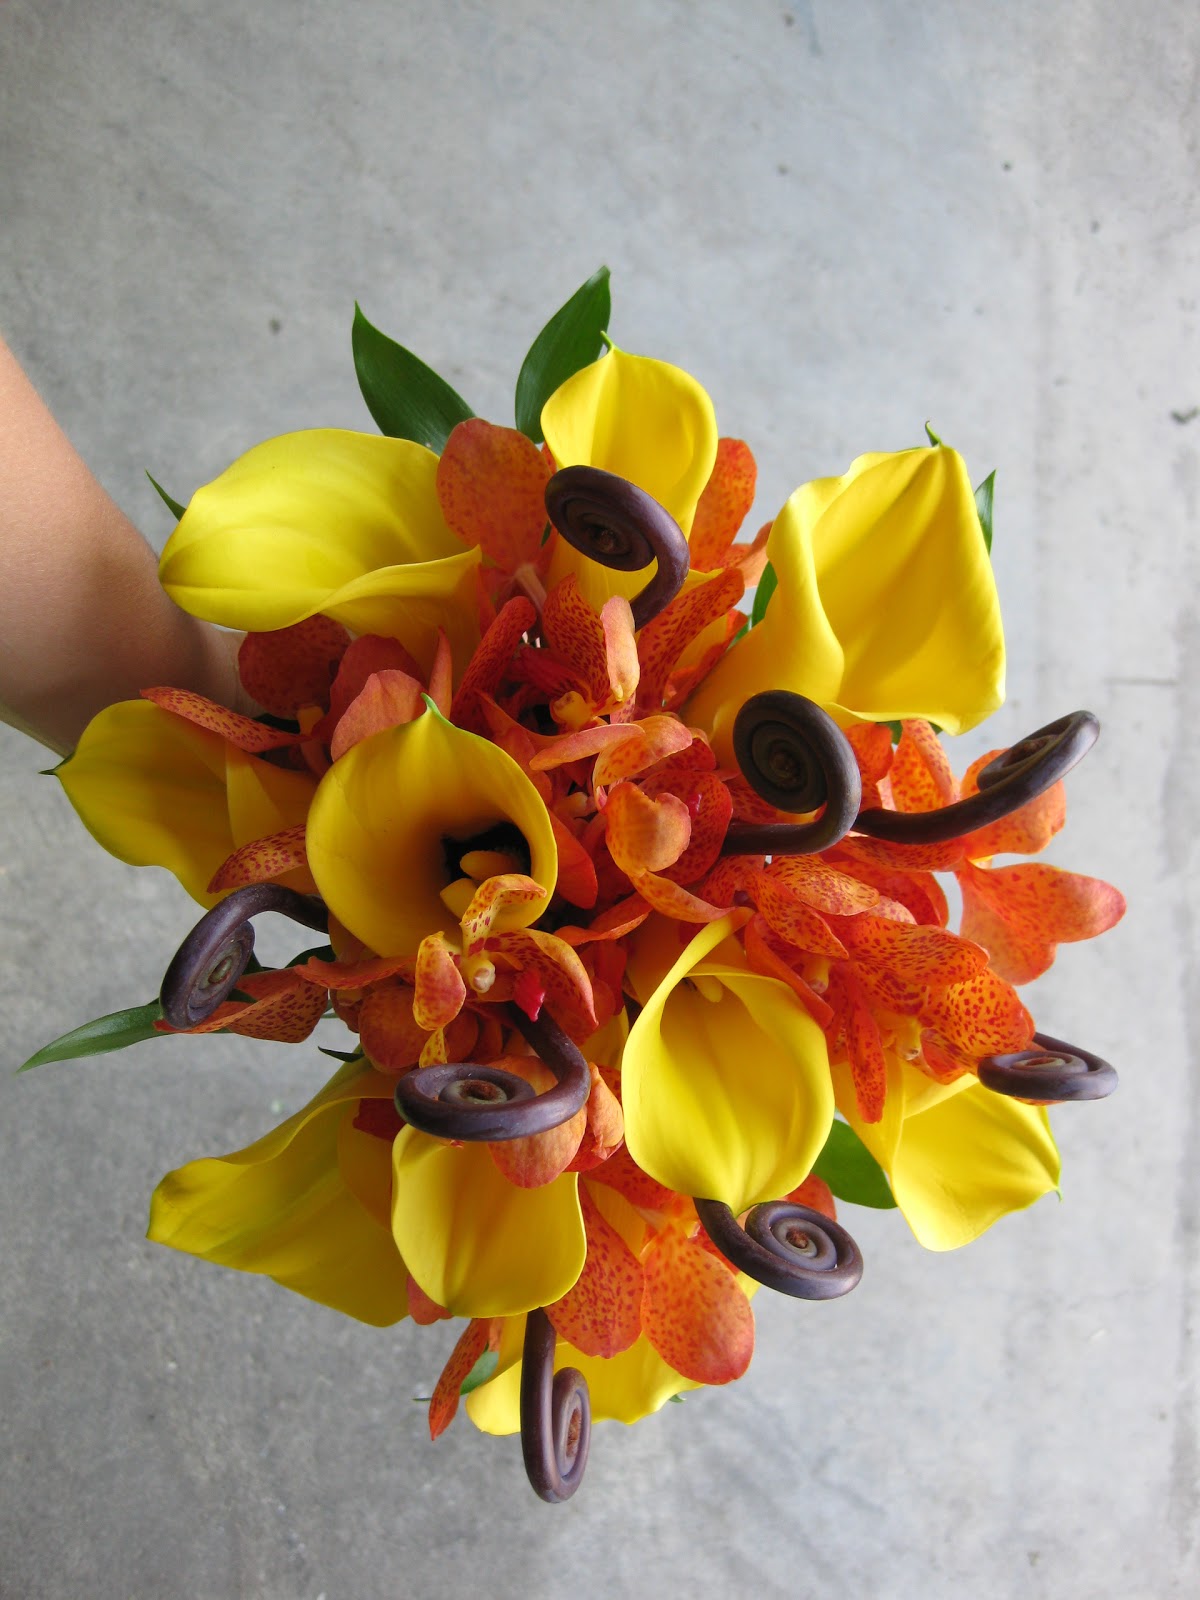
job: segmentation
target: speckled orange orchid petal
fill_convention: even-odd
[[[641,667],[639,703],[649,710],[657,710],[662,704],[669,676],[686,650],[735,605],[743,594],[745,585],[740,572],[723,571],[714,576],[689,582],[668,606],[642,630],[639,640]]]
[[[677,775],[667,772],[656,783],[657,773],[643,784],[643,792],[655,799],[664,793],[672,793],[687,807],[691,820],[691,832],[687,848],[675,862],[663,870],[663,876],[678,885],[693,884],[706,875],[716,863],[732,817],[733,803],[726,784],[713,773],[701,772],[688,775]]]
[[[632,1158],[627,1147],[623,1145],[607,1160],[587,1173],[588,1180],[610,1187],[630,1205],[642,1212],[658,1216],[670,1213],[676,1207],[676,1196],[672,1191],[643,1171]]]
[[[307,868],[305,845],[305,824],[299,824],[241,846],[228,857],[208,885],[209,892],[215,894],[246,885],[279,880],[294,870]]]
[[[906,812],[925,812],[948,805],[959,797],[958,785],[944,749],[929,723],[919,718],[903,721],[901,738],[896,747],[889,773],[892,795],[897,809]]]
[[[296,744],[301,735],[266,726],[190,691],[168,687],[142,689],[142,697],[156,704],[164,710],[217,734],[229,743],[248,753],[256,754]]]
[[[347,629],[331,618],[318,614],[283,629],[246,634],[238,653],[238,673],[247,694],[270,714],[292,718],[301,707],[326,704],[337,667],[351,640]]]
[[[931,993],[924,1011],[925,1019],[954,1045],[978,1059],[985,1055],[1023,1050],[1029,1045],[1034,1029],[1033,1019],[1009,984],[990,968],[985,968],[969,980]]]
[[[713,469],[698,502],[689,543],[692,570],[705,572],[717,568],[728,551],[753,503],[755,497],[757,470],[753,453],[745,442],[737,438],[723,437],[718,439]]]
[[[461,921],[463,946],[466,953],[476,953],[491,933],[498,920],[502,925],[509,914],[539,903],[544,899],[543,887],[535,880],[523,874],[499,873],[484,880],[475,892]]]
[[[537,447],[523,433],[473,417],[458,424],[448,438],[438,463],[436,478],[437,495],[447,524],[465,543],[480,546],[487,558],[508,573],[525,564],[538,563],[547,519],[543,494],[551,468]]]
[[[573,575],[569,575],[549,592],[542,611],[542,629],[547,643],[555,655],[572,670],[597,698],[605,698],[608,684],[607,642],[600,615],[584,597]]]
[[[768,870],[771,877],[783,883],[795,897],[814,910],[827,915],[850,917],[877,907],[881,898],[878,890],[831,867],[819,859],[809,856],[794,856],[775,859]]]
[[[663,715],[652,715],[639,722],[625,724],[632,736],[624,741],[608,743],[600,753],[593,768],[593,783],[597,786],[612,787],[625,778],[637,777],[663,758],[689,748],[694,739],[691,731],[676,718]]]
[[[587,1240],[587,1257],[579,1279],[567,1295],[545,1309],[558,1334],[586,1354],[608,1359],[631,1347],[641,1332],[641,1311],[644,1275],[641,1263],[614,1226],[604,1217],[589,1191],[587,1184],[580,1185],[580,1199]]]
[[[853,1083],[858,1113],[864,1123],[871,1124],[879,1122],[883,1114],[886,1096],[887,1076],[883,1046],[879,1030],[863,989],[851,967],[840,965],[831,972],[828,994],[843,1035]]]
[[[586,1107],[582,1108],[564,1123],[535,1135],[487,1144],[496,1166],[510,1182],[521,1188],[536,1188],[552,1182],[570,1167],[584,1135],[587,1119]],[[537,1056],[501,1057],[493,1064],[524,1079],[539,1093],[552,1088],[555,1081],[554,1073]]]
[[[907,872],[863,860],[839,848],[827,857],[840,871],[876,891],[879,895],[904,906],[915,922],[925,925],[946,926],[949,913],[945,895],[937,881],[930,872]]]
[[[607,847],[618,867],[629,876],[643,871],[658,872],[679,859],[689,843],[692,817],[683,802],[668,794],[656,800],[648,797],[633,783],[619,783],[611,792],[605,810]]]
[[[442,1028],[457,1016],[467,996],[467,990],[454,953],[443,934],[435,933],[423,939],[417,951],[413,1016],[418,1026],[428,1031]]]
[[[612,596],[604,603],[600,615],[605,644],[608,687],[608,702],[615,707],[631,706],[640,680],[640,664],[634,629],[632,610],[628,600],[621,596]]]
[[[736,543],[730,546],[721,559],[720,564],[722,568],[739,572],[748,591],[761,581],[768,559],[767,547],[772,525],[768,522],[761,527],[753,541]]]
[[[987,965],[987,954],[978,944],[942,929],[892,921],[881,917],[865,914],[839,923],[839,932],[852,956],[884,967],[902,979],[936,988],[967,982]]]
[[[845,957],[848,951],[821,914],[814,910],[794,892],[789,883],[769,869],[747,873],[744,880],[755,904],[773,932],[796,947],[810,953],[835,957]]]
[[[423,688],[420,682],[405,671],[398,669],[383,669],[370,675],[361,690],[338,721],[330,742],[330,756],[335,762],[356,744],[383,730],[408,723],[424,711]]]
[[[251,997],[250,1002],[227,1000],[206,1020],[184,1031],[194,1033],[228,1031],[250,1037],[297,1044],[310,1036],[325,1010],[325,994],[290,968],[243,975],[238,988]],[[165,1023],[155,1024],[161,1031],[176,1032]]]
[[[397,639],[371,634],[354,639],[343,655],[329,693],[329,721],[334,726],[362,691],[372,675],[387,670],[402,671],[420,682],[424,681],[422,668],[407,648]]]
[[[364,995],[359,1014],[359,1031],[362,1048],[374,1065],[383,1071],[398,1073],[416,1065],[429,1032],[417,1022],[414,1016],[414,988],[395,977],[372,985]]]
[[[505,676],[521,638],[533,625],[537,618],[536,608],[525,596],[518,596],[507,601],[487,628],[465,671],[451,707],[450,720],[475,732],[486,732],[486,724],[479,705],[480,696],[494,694]]]
[[[867,785],[878,785],[889,773],[894,757],[894,748],[889,727],[884,724],[858,723],[845,730],[845,735],[854,752],[863,783]]]
[[[590,1065],[592,1083],[587,1104],[585,1131],[578,1150],[570,1163],[570,1171],[587,1172],[606,1161],[620,1148],[624,1138],[624,1120],[619,1100],[609,1087],[595,1064]]]
[[[1024,806],[995,822],[966,836],[962,843],[964,856],[969,860],[976,861],[1000,854],[1032,854],[1041,851],[1064,826],[1066,818],[1065,784],[1060,780]],[[987,753],[972,764],[962,780],[961,793],[965,797],[978,792],[977,776],[980,771],[1003,752],[996,750]]]
[[[759,913],[747,923],[743,931],[743,944],[748,963],[753,971],[785,982],[797,996],[821,1029],[827,1029],[834,1019],[833,1009],[796,971],[786,958],[771,945],[769,925]]]
[[[534,974],[542,994],[540,1004],[545,1003],[567,1031],[582,1036],[593,1032],[598,1026],[591,983],[583,964],[573,948],[562,939],[538,929],[517,929],[491,936],[485,947],[488,955],[510,963],[519,971]]]
[[[1122,894],[1106,882],[1046,865],[1033,863],[997,869],[980,869],[966,864],[957,876],[963,893],[963,934],[986,948],[995,971],[1014,985],[1031,981],[1052,966],[1057,944],[1093,938],[1118,923],[1127,908]]]
[[[456,1344],[435,1386],[429,1409],[429,1428],[431,1440],[436,1440],[450,1424],[457,1412],[463,1383],[489,1346],[489,1341],[497,1325],[494,1319],[471,1319]]]
[[[412,956],[355,958],[328,962],[314,958],[294,970],[307,979],[331,991],[362,990],[369,986],[399,975],[411,986],[414,981],[415,961]]]
[[[912,872],[948,871],[958,865],[962,858],[962,843],[956,839],[933,844],[900,844],[859,835],[849,835],[840,842],[837,848],[839,856],[891,871]]]
[[[699,1383],[721,1385],[740,1377],[749,1365],[754,1349],[754,1318],[749,1302],[734,1276],[698,1242],[690,1239],[678,1228],[666,1228],[656,1236],[643,1259],[644,1283],[641,1320],[648,1341],[674,1370]]]
[[[598,894],[598,882],[593,859],[566,823],[551,810],[549,817],[558,850],[558,869],[557,892],[568,903],[580,909],[590,909],[595,905]]]

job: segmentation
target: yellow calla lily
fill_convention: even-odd
[[[208,893],[208,883],[227,857],[239,846],[304,822],[316,785],[309,774],[286,770],[248,755],[217,735],[144,700],[115,703],[93,717],[72,755],[57,769],[57,777],[86,827],[106,850],[128,864],[161,866],[171,871],[194,899],[208,908],[224,896]],[[281,881],[290,886],[312,890],[307,874],[287,874]]]
[[[537,1188],[521,1188],[507,1181],[483,1144],[457,1146],[405,1127],[394,1145],[392,1230],[398,1249],[423,1292],[456,1315],[470,1317],[509,1316],[561,1299],[574,1284],[585,1262],[586,1240],[575,1173],[568,1172]]]
[[[579,1370],[588,1383],[592,1420],[614,1420],[630,1424],[658,1410],[675,1395],[702,1386],[671,1369],[643,1334],[626,1350],[611,1358],[587,1356],[561,1338],[557,1340],[554,1357],[554,1371],[568,1366]],[[498,1364],[494,1376],[471,1393],[467,1400],[468,1415],[481,1432],[496,1435],[512,1435],[520,1430],[519,1394],[525,1317],[515,1317],[506,1321],[501,1333]]]
[[[791,495],[772,527],[766,550],[779,582],[761,622],[728,651],[687,707],[687,718],[709,730],[722,760],[730,760],[732,721],[746,698],[769,688],[788,689],[818,702],[840,723],[922,717],[955,734],[974,726],[1003,702],[1004,646],[998,598],[966,468],[956,451],[940,447],[858,457],[843,477],[810,482]]]
[[[307,1106],[257,1143],[228,1157],[197,1160],[165,1176],[152,1197],[149,1239],[241,1271],[263,1274],[309,1298],[368,1323],[384,1327],[401,1319],[407,1312],[407,1273],[389,1227],[390,1142],[353,1126],[362,1100],[390,1100],[395,1082],[358,1062],[346,1065]]]
[[[629,978],[644,1007],[631,1030],[622,1059],[622,1096],[627,1146],[636,1163],[659,1182],[680,1193],[723,1201],[737,1213],[758,1202],[785,1195],[806,1178],[829,1133],[834,1107],[824,1035],[785,983],[752,972],[739,943],[728,937],[746,918],[739,912],[703,927],[649,993],[646,974],[663,962],[658,951],[647,961],[646,946],[664,939],[661,927],[635,941]]]
[[[444,521],[436,493],[437,456],[413,441],[320,428],[287,435],[257,445],[194,495],[162,553],[160,579],[167,592],[185,611],[229,627],[258,631],[282,629],[320,611],[357,632],[400,636],[427,669],[432,659],[439,625],[445,628],[460,666],[477,641],[471,580],[481,552],[465,546]]]
[[[540,423],[557,467],[588,465],[619,475],[647,492],[670,512],[686,534],[690,532],[696,506],[712,471],[717,451],[717,427],[711,400],[692,376],[667,363],[613,349],[563,383],[544,405]],[[548,587],[573,572],[585,597],[598,612],[612,594],[632,598],[649,580],[649,572],[621,573],[602,567],[559,539],[550,567]]]
[[[459,875],[447,854],[501,825],[512,825],[523,838],[530,856],[529,874],[545,891],[544,897],[510,905],[494,916],[492,933],[530,925],[543,912],[557,881],[557,849],[548,813],[536,789],[514,761],[495,744],[448,723],[432,706],[414,721],[372,736],[351,747],[322,778],[312,803],[306,837],[309,864],[321,895],[338,921],[379,955],[414,954],[424,937],[438,931],[458,935],[459,921],[442,899],[442,891]]]
[[[865,1124],[858,1118],[852,1081],[844,1064],[833,1069],[839,1108],[890,1178],[896,1202],[918,1241],[928,1249],[944,1252],[971,1242],[1004,1215],[1027,1207],[1058,1186],[1061,1164],[1045,1108],[1028,1105],[990,1091],[971,1075],[941,1085],[888,1051],[887,1056],[887,1092],[883,1117],[877,1124]]]

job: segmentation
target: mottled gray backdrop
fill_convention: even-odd
[[[527,1491],[515,1442],[483,1439],[463,1420],[434,1448],[420,1404],[446,1352],[445,1330],[366,1330],[277,1289],[144,1243],[147,1196],[167,1167],[248,1141],[306,1098],[327,1066],[314,1052],[232,1040],[176,1041],[15,1079],[9,1069],[67,1025],[148,996],[195,910],[171,878],[112,863],[85,837],[31,742],[0,737],[0,1593],[15,1600],[371,1599],[396,1596],[816,1596],[839,1600],[1152,1600],[1197,1592],[1197,1268],[1196,843],[1198,317],[1198,12],[1191,0],[959,0],[591,0],[291,3],[286,0],[11,0],[0,11],[0,325],[100,479],[157,543],[169,529],[142,469],[183,497],[258,439],[315,423],[369,428],[349,359],[352,303],[418,351],[488,416],[507,421],[519,359],[546,315],[603,260],[614,270],[614,335],[624,347],[683,363],[709,387],[722,429],[752,440],[761,467],[760,521],[803,479],[841,471],[856,453],[917,443],[927,417],[981,475],[998,466],[995,555],[1010,639],[1010,700],[988,731],[999,744],[1078,704],[1096,709],[1106,734],[1069,786],[1072,820],[1049,859],[1121,882],[1133,902],[1125,925],[1096,945],[1068,947],[1033,997],[1042,1024],[1111,1056],[1124,1074],[1118,1099],[1057,1114],[1065,1189],[954,1257],[923,1254],[894,1215],[849,1212],[869,1265],[860,1291],[824,1308],[759,1298],[759,1351],[748,1376],[629,1429],[601,1427],[583,1493],[566,1508],[545,1508]]]

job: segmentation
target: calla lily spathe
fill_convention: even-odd
[[[148,1238],[224,1266],[267,1276],[305,1296],[368,1323],[388,1326],[407,1314],[407,1271],[390,1232],[391,1141],[354,1126],[363,1101],[391,1099],[395,1081],[358,1062],[344,1067],[306,1107],[250,1147],[221,1158],[196,1160],[166,1176],[155,1190]]]
[[[432,662],[439,625],[445,629],[461,666],[476,641],[472,584],[480,550],[465,546],[444,521],[436,491],[437,456],[413,441],[319,428],[282,436],[257,445],[194,495],[165,548],[159,568],[163,587],[183,610],[221,625],[252,631],[275,631],[322,612],[358,633],[401,637],[425,668]]]
[[[308,858],[319,892],[338,921],[378,955],[414,955],[425,936],[440,931],[457,935],[460,923],[440,896],[451,880],[446,841],[464,842],[504,823],[511,824],[522,835],[530,855],[529,874],[545,891],[543,898],[517,902],[495,915],[492,932],[530,925],[543,912],[557,881],[557,847],[546,806],[518,765],[499,746],[450,724],[431,706],[412,722],[376,734],[351,747],[323,776],[312,803],[306,838]]]
[[[939,1083],[887,1051],[887,1096],[881,1121],[868,1125],[858,1116],[853,1086],[845,1065],[833,1069],[839,1108],[889,1177],[897,1204],[917,1239],[926,1248],[939,1251],[956,1249],[972,1241],[1005,1215],[1025,1208],[1058,1186],[1061,1164],[1046,1110],[994,1093],[967,1074],[948,1084]]]
[[[718,439],[715,415],[709,396],[691,375],[667,363],[613,349],[566,381],[547,401],[540,416],[546,441],[557,468],[585,464],[622,476],[649,494],[670,512],[686,534],[690,531],[696,507],[716,461]],[[573,573],[585,597],[597,612],[613,594],[631,598],[649,581],[649,572],[620,573],[593,562],[559,539],[550,567],[548,587]]]
[[[621,1078],[627,1147],[637,1164],[659,1182],[685,1195],[723,1201],[738,1213],[754,1203],[787,1195],[807,1177],[827,1138],[835,1107],[823,1032],[785,984],[751,971],[740,942],[729,936],[745,921],[745,913],[736,913],[703,927],[656,983],[675,935],[674,926],[656,918],[635,941],[628,972],[638,998],[644,1002],[624,1049]]]
[[[229,855],[240,846],[304,822],[317,784],[309,774],[287,770],[250,756],[215,734],[144,700],[115,703],[92,718],[72,755],[57,769],[57,777],[86,827],[106,850],[128,864],[162,866],[172,872],[192,897],[208,908],[223,896],[209,892],[208,884]],[[284,885],[311,892],[313,883],[303,870],[283,876]]]
[[[1005,655],[998,597],[966,467],[956,451],[940,447],[858,457],[843,477],[813,481],[794,492],[774,522],[766,549],[778,581],[762,621],[728,651],[688,706],[686,715],[709,731],[722,760],[730,760],[732,722],[746,698],[768,688],[783,688],[817,701],[841,724],[923,717],[956,734],[980,722],[1003,701]]]

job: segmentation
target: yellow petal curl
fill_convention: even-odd
[[[394,1145],[392,1228],[397,1247],[422,1291],[460,1317],[509,1316],[551,1303],[566,1294],[579,1276],[587,1252],[576,1174],[569,1172],[538,1188],[519,1188],[502,1175],[484,1144],[451,1145],[406,1126]]]
[[[969,1075],[947,1085],[938,1084],[888,1051],[888,1083],[884,1117],[877,1125],[863,1124],[857,1116],[852,1085],[845,1066],[834,1068],[839,1107],[889,1176],[897,1203],[919,1243],[930,1250],[954,1250],[974,1240],[1003,1216],[1025,1208],[1058,1187],[1061,1163],[1045,1108],[1031,1106],[990,1091]]]
[[[723,761],[731,758],[731,722],[748,696],[772,688],[788,689],[820,703],[840,723],[923,717],[956,734],[974,726],[1001,704],[1004,692],[1004,645],[998,598],[966,468],[956,451],[937,447],[859,457],[842,478],[812,481],[792,494],[772,527],[767,549],[779,583],[763,618],[718,664],[687,708],[687,717],[710,731]]]
[[[730,933],[744,918],[731,915],[698,932],[648,998],[631,1031],[622,1057],[622,1093],[627,1145],[635,1161],[654,1178],[679,1193],[725,1201],[736,1213],[762,1200],[782,1197],[806,1178],[828,1135],[835,1107],[823,1033],[785,984],[753,972]]]
[[[196,1160],[164,1177],[152,1197],[149,1239],[241,1271],[263,1274],[305,1296],[365,1322],[384,1327],[397,1321],[407,1312],[406,1270],[386,1222],[390,1168],[388,1142],[351,1126],[362,1099],[391,1099],[395,1081],[357,1063],[345,1066],[306,1107],[252,1146],[222,1158]]]
[[[450,880],[443,840],[465,841],[501,823],[511,823],[523,836],[530,850],[530,874],[545,890],[544,898],[507,906],[495,916],[492,932],[530,925],[543,912],[557,880],[557,847],[544,803],[518,765],[495,744],[451,725],[431,707],[412,722],[377,734],[350,748],[322,778],[312,803],[306,837],[309,864],[321,894],[339,922],[379,955],[415,954],[424,936],[439,931],[458,936],[460,926],[440,897]]]
[[[444,521],[436,493],[437,456],[415,442],[334,429],[316,429],[285,435],[257,445],[194,495],[164,551],[160,565],[160,581],[175,602],[194,615],[231,627],[263,632],[286,627],[319,612],[335,618],[354,631],[402,637],[427,669],[432,660],[438,625],[445,627],[460,667],[476,641],[471,585],[480,550],[465,547]]]
[[[717,425],[710,398],[694,378],[674,365],[614,349],[567,380],[546,402],[541,415],[542,430],[557,467],[590,465],[623,477],[648,493],[670,512],[686,534],[690,532],[696,506],[713,469],[717,448]],[[585,597],[597,611],[612,594],[632,598],[649,580],[654,569],[625,574],[601,567],[559,539],[551,564],[548,581],[551,586],[573,572]]]

